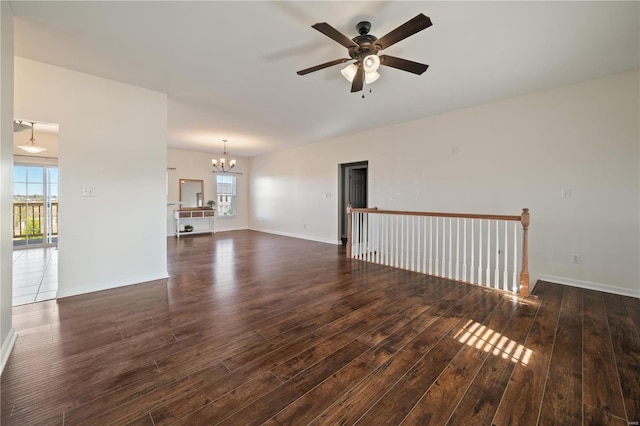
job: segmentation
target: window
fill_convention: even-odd
[[[220,216],[225,216],[227,217],[236,215],[236,176],[220,174],[216,174],[217,194],[217,214]]]

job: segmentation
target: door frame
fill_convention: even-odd
[[[368,160],[365,160],[356,162],[339,164],[339,184],[338,193],[340,201],[339,200],[338,223],[338,238],[345,246],[347,239],[346,233],[347,231],[347,215],[346,211],[348,203],[349,193],[349,171],[356,169],[363,169],[367,171],[366,176],[365,186],[366,192],[365,197],[368,206]]]

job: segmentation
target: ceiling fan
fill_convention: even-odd
[[[352,82],[351,92],[362,91],[364,83],[371,84],[381,76],[377,71],[379,65],[384,65],[419,75],[428,69],[428,65],[388,55],[382,55],[378,56],[378,52],[385,49],[402,40],[432,25],[430,18],[421,13],[380,38],[370,35],[371,23],[367,21],[360,22],[355,26],[360,35],[350,39],[325,22],[312,25],[313,28],[347,48],[350,58],[338,59],[308,68],[297,72],[298,75],[303,75],[352,60],[356,61],[342,70],[343,76]]]

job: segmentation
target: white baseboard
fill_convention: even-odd
[[[237,231],[249,230],[249,228],[245,227],[240,227],[238,228],[230,228],[220,229],[216,229],[215,232],[216,233],[224,232]]]
[[[15,331],[12,327],[8,333],[7,337],[3,343],[1,348],[0,371],[0,375],[1,375],[7,362],[16,341],[17,337]]]
[[[321,238],[313,237],[305,235],[295,234],[277,231],[268,229],[258,228],[248,228],[253,231],[254,231],[267,233],[289,237],[308,240],[313,241],[335,245],[339,245],[342,244],[341,241],[332,240]]]
[[[538,274],[538,280],[545,281],[587,289],[610,293],[631,297],[640,298],[640,289],[635,289],[637,290],[621,287],[611,286],[599,283],[592,282],[573,279],[571,278],[560,277],[542,274]]]
[[[169,277],[168,273],[161,274],[142,276],[122,281],[114,281],[106,283],[101,283],[96,285],[83,287],[77,287],[70,289],[59,288],[56,296],[59,298],[67,297],[115,288],[137,284],[170,278]]]

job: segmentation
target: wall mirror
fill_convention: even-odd
[[[180,209],[187,209],[204,208],[204,180],[183,179],[180,179]]]

